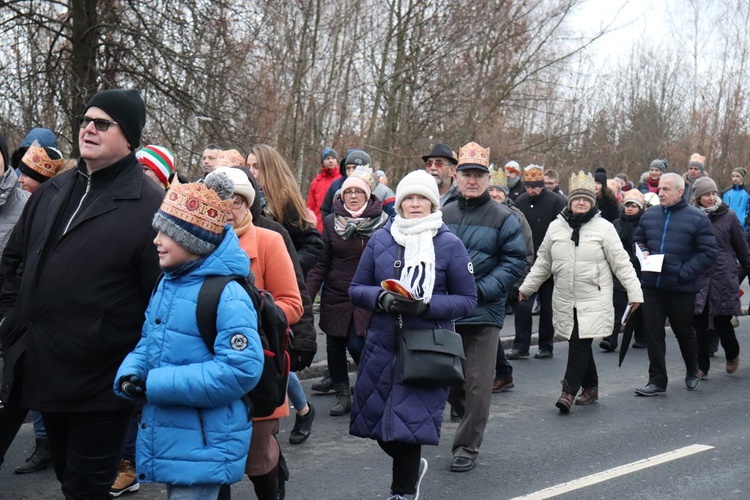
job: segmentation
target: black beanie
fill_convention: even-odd
[[[598,167],[595,171],[594,178],[595,182],[596,182],[606,187],[607,185],[607,175],[606,170],[602,167]]]
[[[133,151],[140,146],[141,135],[146,119],[145,104],[139,92],[134,90],[111,89],[98,92],[87,103],[84,110],[84,114],[91,107],[99,108],[111,116],[113,120],[119,124]]]

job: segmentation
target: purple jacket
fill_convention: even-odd
[[[750,252],[745,238],[743,229],[734,212],[730,210],[726,204],[722,204],[716,211],[708,215],[716,240],[716,256],[711,267],[698,278],[700,288],[696,295],[694,314],[701,314],[708,303],[710,314],[714,316],[740,315],[740,306],[737,258],[746,273],[750,274]]]
[[[397,317],[377,310],[377,299],[382,290],[380,282],[385,279],[399,277],[393,263],[403,255],[390,233],[391,220],[384,228],[376,232],[369,241],[349,289],[350,298],[354,304],[375,312],[368,328],[353,399],[350,428],[351,435],[383,440],[436,445],[439,441],[443,412],[447,400],[448,388],[421,388],[399,384],[401,373],[400,363],[394,350]],[[404,317],[404,328],[441,328],[452,329],[452,320],[469,314],[476,306],[476,289],[468,254],[460,240],[444,224],[433,239],[436,257],[436,278],[429,310],[420,317]]]

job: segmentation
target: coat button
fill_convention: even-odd
[[[155,320],[155,324],[159,325],[160,323],[161,325],[161,320],[160,318],[156,318]]]
[[[142,423],[141,426],[142,429],[146,429],[147,428],[147,424],[146,423]]]
[[[141,480],[145,480],[146,477],[144,473],[140,473],[139,475],[139,479]]]

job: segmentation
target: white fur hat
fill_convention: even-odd
[[[248,207],[253,205],[256,193],[246,174],[241,169],[230,167],[217,167],[210,175],[214,172],[219,173],[223,173],[234,182],[234,187],[233,192],[242,196],[247,200]]]
[[[431,201],[433,208],[433,212],[439,208],[440,204],[440,197],[436,181],[433,176],[429,174],[424,170],[420,169],[412,172],[405,176],[398,184],[396,190],[396,204],[395,206],[397,213],[403,217],[403,213],[401,209],[401,204],[404,198],[409,195],[416,194],[423,196]]]

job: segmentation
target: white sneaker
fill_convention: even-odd
[[[418,478],[416,486],[416,491],[414,496],[414,500],[418,500],[420,492],[420,487],[422,480],[426,473],[428,469],[428,461],[424,458],[420,458],[420,465]]]

